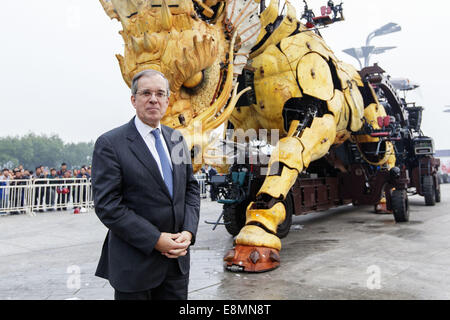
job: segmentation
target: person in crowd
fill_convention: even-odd
[[[31,179],[31,175],[29,170],[25,169],[24,170],[22,175],[22,179],[26,179],[27,180]]]
[[[51,211],[55,211],[54,205],[55,207],[56,193],[56,186],[50,186],[52,187],[47,187],[46,198],[46,205],[48,210]],[[55,168],[51,168],[50,171],[50,175],[47,176],[48,181],[48,185],[53,185],[58,184],[60,183],[59,178],[56,173],[57,172]]]
[[[64,174],[61,178],[60,176],[61,185],[57,187],[58,200],[57,205],[58,203],[57,210],[67,210],[68,208],[67,204],[70,202],[71,198],[71,192],[73,181],[71,173],[69,170],[65,170]]]
[[[77,181],[80,184],[77,188],[77,195],[76,195],[78,206],[76,207],[84,207],[87,200],[87,188],[86,184],[87,184],[90,178],[90,176],[87,172],[85,168],[85,166],[82,166],[79,173],[76,175]]]
[[[2,170],[2,174],[0,177],[0,208],[5,208],[8,206],[9,200],[9,188],[8,188],[10,180],[12,180],[12,176],[10,173],[9,169],[5,168]]]
[[[42,166],[37,166],[35,169],[34,178],[33,176],[35,186],[34,191],[35,206],[37,207],[39,212],[43,212],[44,199],[45,193],[45,189],[42,185],[46,184],[46,181],[44,181],[45,177],[43,172],[42,171]]]
[[[217,199],[217,192],[216,188],[214,184],[210,184],[210,196],[212,201],[216,201]],[[210,166],[209,165],[208,176],[208,181],[211,181],[212,177],[216,175],[217,174],[217,170],[214,167]]]
[[[24,203],[24,200],[25,188],[21,186],[23,186],[27,184],[27,183],[23,178],[23,173],[18,167],[13,170],[14,174],[14,177],[10,184],[13,188],[11,188],[9,196],[10,202],[14,207],[19,208],[23,207]],[[10,212],[13,214],[17,214],[25,210],[19,209],[15,211]]]
[[[9,169],[5,168],[2,171],[2,175],[0,177],[0,181],[8,181],[12,179],[12,176]]]
[[[66,170],[67,172],[67,165],[64,161],[61,165],[60,169],[57,173],[58,177],[63,178],[65,175]]]

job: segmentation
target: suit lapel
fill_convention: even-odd
[[[145,142],[137,130],[133,119],[129,123],[127,137],[129,141],[129,147],[131,151],[135,156],[144,166],[151,174],[160,185],[163,189],[166,194],[170,197],[170,194],[164,181],[160,173],[160,171],[156,161],[153,157]]]

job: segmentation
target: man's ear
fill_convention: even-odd
[[[131,95],[131,102],[134,108],[136,108],[136,97],[133,95]]]

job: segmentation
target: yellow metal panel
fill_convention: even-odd
[[[298,173],[297,169],[290,169],[284,165],[281,175],[266,176],[263,184],[257,195],[258,196],[263,193],[269,195],[274,198],[278,199],[280,198],[285,199],[290,189],[297,179]]]
[[[396,162],[396,158],[394,150],[394,148],[391,142],[386,142],[391,145],[386,147],[390,151],[389,154],[387,161],[387,165],[389,169],[393,168],[394,167]]]
[[[260,54],[269,46],[273,44],[275,45],[279,43],[282,39],[286,38],[296,30],[297,26],[296,12],[294,7],[288,2],[286,2],[287,8],[287,12],[286,16],[281,23],[273,32],[263,45],[254,52],[250,54],[250,58],[254,58]]]
[[[350,130],[353,132],[357,132],[361,128],[363,123],[364,109],[364,103],[363,98],[355,82],[350,82],[348,87],[344,91],[344,95],[347,102],[350,108],[350,114],[351,112],[350,121]]]
[[[257,104],[250,107],[254,110],[253,115],[256,117],[260,126],[267,129],[277,129],[281,130],[280,136],[284,136],[286,134],[283,121],[282,112],[285,102],[290,98],[302,96],[296,80],[295,74],[291,69],[284,54],[275,46],[271,45],[260,55],[253,60],[252,65],[254,69],[254,86]],[[232,115],[237,118],[242,118],[236,110]]]
[[[351,80],[351,77],[341,68],[339,63],[335,63],[336,69],[337,74],[341,84],[342,90],[343,90],[347,89]]]
[[[311,53],[304,56],[300,61],[297,68],[298,81],[304,93],[325,101],[332,99],[334,92],[334,84],[333,84],[331,72],[327,63],[322,56],[316,53]]]
[[[285,54],[289,62],[292,66],[296,65],[298,60],[302,58],[306,54],[311,52],[315,52],[321,55],[328,60],[329,57],[332,52],[327,50],[329,49],[323,45],[323,41],[319,38],[315,37],[313,31],[305,31],[292,36],[286,38],[281,41],[280,44],[281,51]]]
[[[386,114],[385,110],[381,105],[374,103],[371,104],[365,108],[364,112],[364,116],[367,122],[375,129],[381,129],[379,125],[378,124],[377,118],[381,116],[382,117],[386,116]],[[361,143],[368,142],[375,142],[379,141],[379,138],[368,136],[370,135],[359,135],[361,136],[356,136],[356,140]]]
[[[279,0],[271,0],[269,6],[261,13],[260,17],[261,27],[261,31],[258,36],[256,43],[257,43],[265,36],[267,32],[266,32],[265,28],[268,24],[273,23],[278,16]]]
[[[245,225],[241,230],[236,238],[236,244],[242,245],[253,246],[259,246],[277,249],[277,250],[281,250],[281,240],[276,236],[265,231],[261,228],[257,226],[253,225]]]
[[[273,164],[279,162],[283,163],[291,169],[295,169],[300,173],[303,169],[303,160],[301,156],[301,153],[303,149],[303,146],[298,138],[294,137],[288,137],[286,138],[280,139],[276,147],[273,151],[271,155],[269,163],[269,168]]]
[[[355,81],[356,81],[357,85],[360,86],[364,86],[364,85],[359,74],[355,68],[353,66],[342,61],[339,61],[340,68],[349,76],[349,78]]]
[[[269,209],[250,209],[252,204],[252,203],[248,206],[246,214],[246,222],[247,226],[250,222],[257,222],[261,224],[274,234],[277,232],[277,228],[279,224],[285,220],[286,214],[284,204],[279,202]]]
[[[300,138],[300,139],[304,147],[303,154],[303,162],[305,167],[309,166],[310,162],[321,158],[327,153],[331,145],[333,144],[336,137],[336,128],[334,116],[327,114],[322,117],[314,118],[310,128],[306,128]]]
[[[337,131],[345,130],[349,122],[349,108],[347,104],[343,93],[338,90],[334,90],[334,96],[331,100],[327,101],[328,110],[333,113],[335,119],[336,127]]]

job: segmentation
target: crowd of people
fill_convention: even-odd
[[[41,179],[70,178],[90,178],[91,174],[91,166],[84,165],[79,169],[68,170],[66,163],[62,163],[60,169],[52,168],[45,167],[42,165],[36,167],[35,170],[24,169],[23,165],[19,165],[13,169],[4,168],[2,171],[2,174],[0,178],[0,182],[15,180]]]
[[[12,170],[4,168],[0,177],[0,208],[11,207],[15,207],[19,208],[24,206],[24,198],[25,188],[19,186],[26,186],[32,180],[34,187],[34,205],[37,211],[41,212],[45,210],[51,211],[58,210],[66,210],[68,204],[72,199],[74,204],[86,202],[87,196],[87,186],[79,184],[90,179],[91,173],[91,166],[84,165],[79,169],[68,170],[66,163],[62,163],[59,169],[53,168],[49,169],[43,166],[37,166],[34,171],[26,169],[21,165]]]

